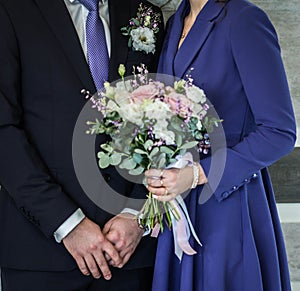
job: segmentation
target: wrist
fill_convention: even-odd
[[[196,188],[199,184],[200,185],[207,183],[208,181],[204,172],[203,169],[199,163],[195,162],[192,163],[193,175],[193,179],[192,183],[191,188],[192,189]]]

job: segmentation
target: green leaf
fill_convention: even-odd
[[[182,149],[187,149],[195,147],[198,143],[198,141],[193,141],[189,142],[185,144],[184,144],[179,148]]]
[[[148,155],[148,153],[147,152],[137,148],[137,149],[134,150],[135,153]]]
[[[158,147],[154,147],[151,152],[149,156],[151,158],[152,158],[159,152],[159,148]]]
[[[119,164],[120,164],[120,163],[122,159],[122,154],[117,152],[113,153],[110,157],[110,164],[115,166]]]
[[[151,140],[147,140],[144,144],[144,148],[147,150],[151,147],[153,146],[153,141]]]
[[[135,153],[133,155],[133,160],[138,164],[140,164],[143,160],[143,158],[141,154]]]
[[[103,157],[105,154],[106,156],[106,153],[102,151],[99,151],[97,154],[97,156],[99,159]]]
[[[139,175],[143,173],[145,169],[143,167],[139,167],[134,169],[133,169],[129,171],[129,174],[134,175]]]
[[[179,133],[177,136],[176,134],[175,140],[178,147],[180,147],[182,144],[182,137]]]
[[[173,155],[174,154],[174,150],[173,150],[166,146],[161,146],[160,149],[161,152],[166,154]]]
[[[160,158],[158,164],[158,168],[161,169],[166,167],[166,157],[164,156]]]
[[[109,153],[112,153],[113,151],[113,147],[107,143],[103,143],[105,144],[101,144],[100,147]]]
[[[140,22],[136,19],[134,18],[132,19],[134,23],[136,26],[140,26]]]
[[[99,160],[98,164],[101,169],[107,168],[110,164],[110,157],[107,155],[103,155]]]
[[[122,169],[126,169],[130,170],[135,168],[136,166],[136,162],[131,158],[126,158],[126,160],[125,158],[119,166]]]

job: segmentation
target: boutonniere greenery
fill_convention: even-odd
[[[161,19],[161,14],[154,12],[152,8],[144,5],[145,4],[140,3],[137,13],[136,17],[130,19],[128,25],[121,28],[122,35],[129,36],[128,47],[133,49],[135,51],[141,51],[146,53],[146,54],[155,52],[155,46],[156,38],[155,34],[159,33],[159,24],[162,20]]]

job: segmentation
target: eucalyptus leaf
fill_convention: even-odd
[[[158,164],[158,168],[161,169],[166,167],[166,159],[167,158],[163,157],[159,160]]]
[[[126,169],[130,170],[135,168],[137,164],[136,163],[132,158],[126,158],[126,160],[125,158],[119,166],[122,169]]]
[[[182,144],[182,137],[179,133],[179,135],[176,135],[175,140],[178,147],[180,147]]]
[[[179,148],[182,149],[187,149],[195,147],[198,143],[198,141],[193,141],[189,142],[185,144],[184,144]]]
[[[137,148],[137,149],[134,150],[135,153],[148,155],[148,153],[147,152]]]
[[[161,146],[160,149],[160,151],[166,154],[173,155],[174,154],[174,150],[173,150],[170,148],[166,146]]]
[[[139,167],[134,169],[133,169],[129,171],[129,174],[134,175],[139,175],[143,173],[145,169],[143,167]]]
[[[97,154],[97,156],[99,159],[103,157],[105,154],[106,156],[106,153],[102,151],[99,151]]]
[[[110,157],[110,164],[115,166],[119,164],[120,164],[120,163],[122,159],[122,154],[120,153],[114,152],[116,153],[113,153]]]
[[[151,152],[149,156],[151,158],[152,158],[159,152],[159,148],[158,147],[154,147]]]
[[[107,143],[103,143],[105,144],[101,144],[100,147],[109,153],[112,153],[113,151],[113,147]]]
[[[143,159],[142,155],[138,153],[134,153],[133,156],[133,160],[138,164],[140,164],[141,163]]]
[[[102,169],[107,168],[110,164],[110,157],[108,155],[104,155],[100,158],[98,163],[100,168]]]
[[[147,150],[151,147],[153,146],[154,142],[151,140],[147,140],[144,144],[144,148]]]

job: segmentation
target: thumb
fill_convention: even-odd
[[[104,228],[102,230],[103,235],[107,235],[107,234],[110,230],[112,224],[112,220],[109,220],[104,226]]]

